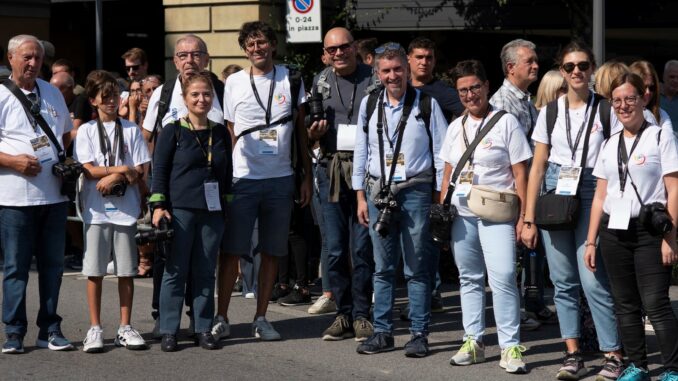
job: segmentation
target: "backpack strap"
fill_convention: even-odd
[[[546,119],[547,133],[549,144],[549,148],[551,145],[551,136],[553,132],[558,114],[558,98],[547,104],[546,109]]]
[[[607,99],[596,93],[595,96],[600,98],[598,108],[599,117],[603,128],[603,134],[605,139],[609,138],[611,134],[611,105]]]
[[[363,127],[363,131],[367,134],[369,130],[368,125],[371,118],[376,108],[377,103],[381,92],[379,91],[374,91],[369,94],[366,106],[366,115],[367,123]]]
[[[158,111],[156,117],[155,123],[152,130],[151,135],[150,141],[154,143],[160,130],[162,127],[162,121],[163,117],[167,114],[171,100],[173,91],[176,84],[176,80],[172,81],[168,81],[163,84],[160,96],[158,103]]]
[[[432,133],[430,129],[431,121],[431,97],[427,94],[422,91],[419,91],[419,102],[418,106],[420,114],[416,117],[423,119],[425,126],[426,132],[428,136],[429,140],[429,151],[431,155],[431,159],[433,175],[433,180],[432,184],[435,191],[436,181],[436,176],[435,159],[433,149],[433,142]]]

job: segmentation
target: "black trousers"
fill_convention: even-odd
[[[647,356],[644,327],[642,321],[642,309],[646,312],[656,333],[664,365],[669,370],[678,371],[678,322],[672,310],[669,295],[671,276],[671,267],[662,265],[661,245],[662,238],[651,235],[635,218],[630,221],[628,231],[608,229],[609,215],[604,215],[601,221],[600,236],[600,249],[608,274],[614,300],[614,306],[621,334],[623,345],[630,362],[647,369]]]

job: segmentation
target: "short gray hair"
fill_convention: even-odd
[[[9,41],[7,50],[8,54],[13,54],[17,48],[27,42],[35,42],[40,48],[44,55],[45,50],[43,45],[41,41],[36,37],[31,35],[22,34],[12,37]]]
[[[664,72],[668,71],[671,67],[678,66],[678,60],[670,60],[666,62],[664,68]]]
[[[408,63],[407,54],[403,47],[396,43],[392,42],[388,42],[376,48],[375,51],[374,67],[377,68],[378,62],[382,59],[386,59],[390,60],[394,58],[400,58],[404,63]]]
[[[522,39],[516,39],[511,41],[504,45],[501,51],[500,56],[501,61],[502,65],[502,69],[505,76],[507,75],[507,65],[510,63],[516,63],[517,59],[517,52],[518,48],[523,47],[534,51],[536,49],[536,45],[529,41]]]
[[[178,39],[176,40],[175,47],[175,53],[176,53],[177,46],[182,43],[190,40],[197,41],[199,46],[200,50],[205,52],[208,53],[207,45],[206,44],[203,39],[202,39],[198,36],[194,34],[185,34]]]

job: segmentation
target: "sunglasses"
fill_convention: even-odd
[[[128,73],[130,70],[137,71],[140,67],[140,65],[126,65],[125,68]]]
[[[332,55],[336,54],[339,49],[342,51],[346,51],[350,49],[351,49],[352,45],[351,43],[348,43],[337,46],[333,46],[325,47],[324,49],[328,54]]]
[[[380,46],[375,49],[375,53],[378,54],[382,54],[388,50],[391,51],[396,51],[402,49],[401,45],[397,43],[391,42],[390,42]]]
[[[565,63],[560,67],[568,74],[573,72],[576,66],[582,72],[587,70],[591,67],[591,63],[587,61],[583,61],[583,62],[576,63],[576,64],[572,62]]]

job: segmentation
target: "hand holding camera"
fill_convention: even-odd
[[[113,173],[109,175],[102,178],[98,181],[96,185],[96,189],[101,192],[104,197],[109,196],[117,196],[119,197],[123,195],[126,189],[125,176],[121,174],[117,173]]]
[[[153,210],[152,221],[153,226],[158,227],[160,227],[162,219],[166,219],[167,221],[171,221],[172,217],[168,210],[158,207]]]

